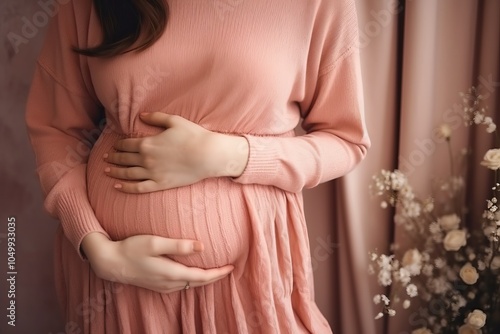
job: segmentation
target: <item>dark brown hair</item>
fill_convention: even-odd
[[[165,0],[93,0],[97,15],[101,23],[103,34],[103,40],[99,46],[83,49],[75,48],[75,51],[83,55],[94,57],[111,57],[133,51],[141,51],[146,49],[159,39],[164,32],[168,19],[169,10],[168,5]]]

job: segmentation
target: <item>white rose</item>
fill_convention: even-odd
[[[420,252],[416,249],[411,249],[406,251],[402,259],[402,265],[409,271],[411,276],[419,275],[420,273],[421,268],[422,264],[422,256]]]
[[[493,170],[498,170],[500,167],[500,149],[491,149],[486,152],[486,153],[481,164],[481,165]]]
[[[470,325],[476,329],[480,329],[481,328],[485,325],[486,321],[486,315],[483,311],[476,309],[474,311],[468,314],[466,321],[466,323]]]
[[[458,251],[461,247],[466,245],[466,234],[465,230],[452,230],[447,233],[443,241],[444,248],[448,251]]]
[[[461,219],[455,214],[451,214],[449,215],[445,215],[441,217],[437,220],[438,223],[444,231],[446,231],[455,230],[459,228],[459,226]]]
[[[493,270],[496,270],[500,268],[500,256],[496,255],[498,256],[496,256],[492,259],[490,268]]]
[[[411,334],[432,334],[432,333],[429,329],[425,328],[418,328],[420,329],[413,330]]]
[[[458,330],[458,334],[480,334],[483,332],[480,330],[475,328],[468,324],[464,324],[466,325],[462,325]]]
[[[462,280],[467,284],[472,285],[476,283],[479,277],[479,275],[475,267],[473,267],[470,263],[466,263],[461,269],[459,274]]]
[[[442,124],[439,128],[439,134],[443,139],[448,140],[451,136],[452,131],[451,127],[447,124]]]

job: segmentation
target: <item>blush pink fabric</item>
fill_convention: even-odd
[[[71,50],[72,46],[86,47],[98,44],[101,38],[100,26],[90,0],[80,0],[61,5],[60,12],[51,23],[37,66],[27,106],[26,120],[36,157],[47,210],[62,223],[56,241],[56,275],[58,292],[67,321],[66,331],[86,333],[331,333],[331,329],[314,302],[311,262],[301,190],[346,174],[363,158],[370,143],[365,129],[357,37],[357,19],[353,1],[244,1],[222,6],[210,1],[169,1],[171,15],[165,34],[150,49],[109,59],[80,57]],[[102,157],[119,138],[153,135],[164,130],[144,125],[137,116],[142,111],[158,111],[182,116],[212,131],[244,136],[250,144],[249,162],[244,172],[239,178],[213,177],[186,187],[140,195],[124,194],[113,189],[114,181],[103,174],[106,165]],[[207,286],[169,294],[162,294],[128,285],[113,283],[97,278],[79,252],[81,240],[90,232],[100,232],[117,241],[139,233],[199,240],[205,244],[204,253],[173,259],[186,265],[207,268],[233,264],[236,269],[228,277]],[[302,118],[306,135],[296,137],[293,130]]]

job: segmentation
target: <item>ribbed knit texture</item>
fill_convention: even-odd
[[[343,175],[352,169],[364,156],[369,144],[364,122],[354,0],[228,1],[169,0],[171,15],[166,31],[159,41],[145,51],[107,59],[82,57],[71,51],[71,46],[86,47],[96,45],[101,39],[100,26],[90,0],[79,0],[60,5],[60,13],[52,20],[37,66],[27,107],[26,121],[36,156],[41,184],[46,195],[45,208],[62,222],[56,242],[56,269],[57,289],[68,323],[77,326],[81,333],[231,333],[331,333],[330,328],[314,302],[311,260],[303,209],[301,190]],[[212,178],[185,187],[139,195],[120,193],[113,188],[114,180],[104,175],[103,154],[111,151],[116,139],[157,134],[163,130],[143,124],[138,117],[141,111],[159,111],[182,116],[210,130],[244,136],[250,143],[249,163],[241,176]],[[186,265],[207,268],[235,264],[235,271],[226,278],[207,286],[169,294],[160,294],[132,286],[107,282],[97,278],[78,252],[82,240],[89,232],[100,232],[117,241],[138,234],[150,234],[174,238],[198,239],[205,244],[205,252],[196,255],[171,258]],[[293,130],[301,119],[307,135],[295,136]]]

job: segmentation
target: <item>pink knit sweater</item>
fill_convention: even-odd
[[[88,47],[98,44],[102,34],[91,0],[80,0],[64,3],[50,26],[34,77],[27,108],[26,119],[36,157],[47,210],[61,221],[62,230],[56,244],[58,289],[68,322],[90,333],[330,333],[330,329],[314,302],[309,248],[302,204],[301,190],[346,174],[363,158],[369,143],[364,123],[355,8],[353,0],[239,1],[215,1],[169,0],[171,15],[165,34],[148,50],[107,59],[78,56],[70,46]],[[102,157],[119,138],[157,134],[163,130],[143,124],[137,116],[142,111],[159,111],[182,116],[212,131],[243,135],[250,143],[250,157],[244,173],[236,179],[222,177],[210,178],[189,186],[142,195],[124,194],[113,189],[114,181],[104,174],[105,163]],[[173,259],[187,265],[208,268],[234,263],[236,269],[228,277],[208,286],[170,294],[162,294],[98,279],[78,252],[81,241],[89,232],[99,231],[117,241],[136,234],[151,234],[174,238],[198,239],[206,245],[204,253]],[[87,306],[87,302],[102,294],[109,291],[100,308]],[[293,130],[302,118],[306,135],[296,137]]]

